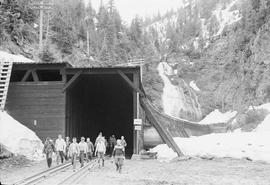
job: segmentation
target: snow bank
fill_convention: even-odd
[[[200,90],[194,81],[191,81],[189,85],[191,86],[189,87],[191,87],[196,91],[200,91]]]
[[[268,114],[262,122],[263,123],[261,123],[257,126],[258,127],[254,129],[254,132],[265,133],[263,132],[268,132],[270,135],[270,114]]]
[[[185,138],[176,137],[174,139],[179,147],[185,155],[196,157],[211,156],[217,157],[248,158],[255,160],[270,162],[270,103],[269,103],[258,106],[253,107],[256,109],[265,109],[269,111],[269,113],[256,129],[251,132],[241,132],[241,129],[238,129],[231,133],[215,133],[207,135],[195,137]],[[223,114],[216,110],[209,114],[206,118],[201,121],[200,124],[204,124],[217,123],[217,119],[220,122],[225,122],[232,118],[236,115],[236,111],[230,111]],[[157,156],[159,160],[164,161],[168,161],[178,156],[174,151],[165,144],[163,144],[151,149],[154,152],[158,152]]]
[[[264,132],[265,133],[253,132],[247,132],[245,133],[228,133],[212,134],[203,136],[187,138],[174,138],[174,139],[184,154],[190,156],[196,157],[211,156],[222,158],[222,157],[243,158],[249,158],[253,160],[259,160],[263,161],[270,162],[270,133]],[[158,153],[158,159],[163,161],[172,159],[178,155],[170,149],[166,144],[161,144],[151,150]]]
[[[267,104],[263,104],[258,106],[251,107],[250,105],[249,110],[252,110],[253,108],[257,110],[260,109],[264,109],[268,111],[270,114],[270,103],[265,103]]]
[[[15,55],[2,51],[0,51],[0,60],[3,61],[9,61],[21,63],[34,63],[36,62],[32,60],[25,57],[21,55]]]
[[[171,161],[169,160],[173,159],[177,157],[177,153],[176,153],[170,148],[165,144],[162,144],[158,145],[155,147],[149,150],[152,152],[157,152],[157,159],[160,161]]]
[[[231,8],[235,5],[238,0],[235,0],[233,1],[227,5],[225,9],[222,9],[222,6],[218,6],[217,8],[213,13],[216,17],[219,24],[219,29],[216,35],[220,35],[223,31],[225,27],[239,21],[242,17],[239,11],[240,10],[237,10],[231,11]]]
[[[16,155],[17,154],[23,155],[27,157],[28,159],[33,160],[41,160],[43,155],[42,154],[43,145],[41,141],[34,132],[18,122],[14,119],[8,114],[6,112],[0,111],[0,143],[4,145],[6,148],[8,150]]]
[[[219,110],[215,109],[214,111],[207,115],[204,119],[197,123],[205,125],[209,124],[220,123],[225,123],[227,122],[235,116],[236,116],[237,112],[238,111],[230,111],[223,113],[222,114]]]

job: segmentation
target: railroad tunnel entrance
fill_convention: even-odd
[[[103,133],[107,140],[113,133],[119,139],[123,134],[127,142],[126,154],[131,156],[133,152],[133,94],[125,82],[119,74],[82,74],[73,86],[66,91],[66,135],[72,137],[77,137],[78,139],[82,136],[86,137],[90,137],[93,143],[99,132]],[[127,75],[132,81],[132,75]]]

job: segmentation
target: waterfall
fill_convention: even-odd
[[[183,118],[191,120],[198,120],[200,119],[202,115],[200,105],[198,101],[198,98],[195,92],[189,86],[185,81],[177,76],[177,71],[172,69],[172,68],[169,64],[165,62],[160,62],[157,68],[157,69],[161,78],[162,78],[164,84],[162,96],[162,104],[164,112],[165,113],[171,116],[176,117]]]

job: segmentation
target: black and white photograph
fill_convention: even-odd
[[[0,185],[270,185],[270,0],[0,0]]]

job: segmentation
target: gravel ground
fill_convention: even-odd
[[[192,159],[187,161],[179,161],[167,163],[162,163],[155,160],[143,161],[131,161],[129,160],[125,161],[125,165],[122,174],[118,174],[115,170],[115,167],[113,163],[107,162],[105,167],[92,172],[83,180],[81,184],[86,185],[86,184],[119,185],[209,185],[224,185],[228,184],[233,185],[270,185],[270,164],[255,162],[251,162],[246,160],[224,159],[205,160],[199,159]]]
[[[89,173],[85,178],[81,180],[81,185],[91,184],[92,185],[169,185],[228,185],[270,185],[270,164],[259,162],[253,162],[246,160],[239,160],[227,158],[222,159],[205,160],[201,159],[191,159],[186,161],[162,162],[155,160],[134,161],[130,160],[126,160],[124,166],[122,174],[116,173],[114,164],[110,161],[105,161],[105,167],[99,169],[97,168],[89,172]],[[4,183],[10,183],[31,175],[46,169],[46,164],[44,160],[40,162],[33,162],[25,166],[18,168],[2,169],[0,170],[1,178]]]
[[[2,183],[7,184],[11,184],[26,177],[33,175],[39,172],[43,171],[47,169],[47,165],[45,160],[41,161],[30,161],[27,163],[20,164],[18,165],[13,165],[9,167],[1,168],[0,166],[0,179]],[[57,165],[56,164],[54,161],[53,166]]]

